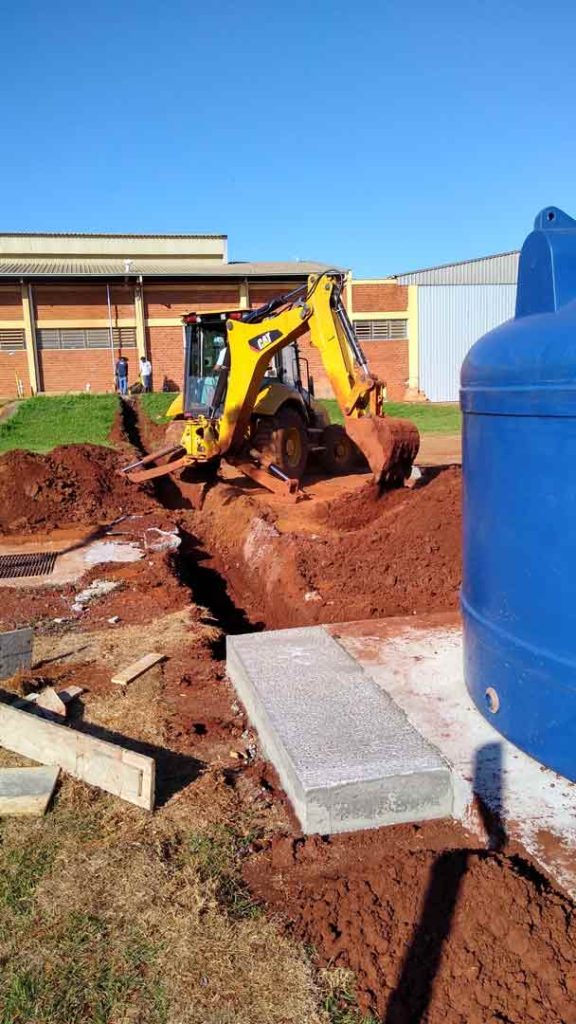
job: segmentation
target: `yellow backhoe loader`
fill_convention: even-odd
[[[221,313],[191,314],[185,317],[185,374],[183,390],[166,413],[172,421],[167,430],[166,447],[124,468],[123,472],[135,483],[191,467],[214,466],[223,458],[266,487],[296,499],[310,453],[319,453],[329,474],[350,472],[361,452],[379,485],[400,485],[409,475],[420,443],[417,429],[410,421],[390,418],[383,413],[385,384],[372,375],[342,301],[343,273],[333,270],[309,277],[307,284],[256,309]],[[309,332],[311,344],[316,347],[344,418],[344,427],[329,423],[325,408],[315,400],[308,365],[298,349],[297,339]]]

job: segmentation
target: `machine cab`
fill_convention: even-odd
[[[221,415],[225,396],[230,363],[230,352],[227,336],[227,323],[229,319],[241,319],[246,311],[234,311],[202,314],[190,313],[184,317],[185,363],[184,384],[184,417],[197,418],[201,416],[211,419]],[[276,381],[295,386],[300,372],[297,348],[295,343],[272,357],[261,387]]]
[[[200,314],[190,313],[184,319],[185,366],[184,379],[184,416],[196,418],[202,416],[209,418],[214,417],[224,398],[229,367],[229,348],[227,342],[227,320],[230,314],[226,313],[214,313]]]

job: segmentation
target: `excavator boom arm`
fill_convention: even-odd
[[[276,311],[273,303],[263,309],[261,320],[257,310],[249,321],[229,321],[230,368],[224,410],[219,429],[219,445],[221,453],[238,446],[246,434],[263,376],[272,356],[309,330],[312,345],[316,347],[344,418],[345,429],[355,444],[364,454],[378,482],[407,474],[418,451],[419,437],[416,427],[408,421],[384,417],[383,410],[384,384],[372,375],[341,299],[343,275],[336,270],[309,278],[306,294],[298,303]]]

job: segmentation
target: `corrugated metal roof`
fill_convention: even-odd
[[[130,260],[128,271],[125,260],[42,258],[0,258],[0,278],[79,278],[83,277],[94,278],[132,277],[139,276],[146,278],[158,277],[213,278],[274,278],[301,277],[329,269],[329,265],[310,261],[271,262],[245,263],[241,262],[223,263],[217,260],[203,262],[190,259],[170,259]]]
[[[207,234],[203,233],[175,234],[171,233],[141,234],[108,233],[76,232],[0,232],[0,237],[39,238],[85,238],[138,239],[162,239],[167,238],[190,239],[198,238],[227,239],[227,234]]]
[[[434,285],[475,284],[479,285],[490,284],[516,284],[518,272],[519,251],[513,251],[450,264],[446,264],[392,276],[401,284]]]

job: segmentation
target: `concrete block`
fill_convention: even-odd
[[[54,790],[59,773],[59,767],[24,767],[26,768],[0,769],[0,816],[44,815]]]
[[[13,631],[0,633],[0,679],[11,678],[19,669],[30,668],[32,660],[33,638],[33,630],[29,628],[23,628]]]
[[[258,734],[265,753],[275,766],[305,833],[333,833],[449,816],[453,808],[452,772],[435,747],[423,738],[399,707],[322,627],[310,627],[227,637],[227,672]]]
[[[149,757],[36,716],[32,711],[22,710],[9,705],[0,704],[0,745],[40,763],[59,766],[73,776],[146,809],[153,809],[155,796],[155,761]]]

